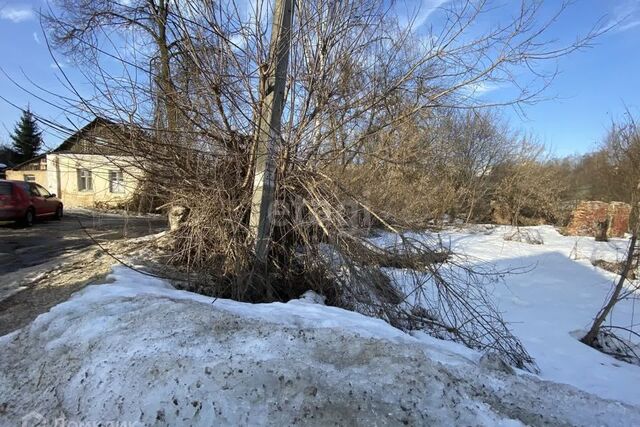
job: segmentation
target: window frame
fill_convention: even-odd
[[[2,189],[0,192],[0,196],[11,196],[13,193],[13,187],[12,183],[8,182],[0,182],[0,189]]]
[[[42,197],[38,188],[36,184],[35,183],[27,182],[28,192],[29,196],[32,197]]]
[[[109,187],[109,192],[113,194],[121,194],[125,193],[125,186],[124,173],[122,169],[108,171]],[[118,191],[114,191],[117,187]]]
[[[52,195],[47,189],[40,185],[36,183],[34,183],[34,185],[37,189],[41,196],[47,198],[52,196]]]
[[[86,192],[93,191],[93,183],[92,174],[91,170],[87,169],[88,168],[77,167],[77,184],[79,192]]]

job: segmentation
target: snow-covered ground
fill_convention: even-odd
[[[509,275],[492,289],[502,313],[542,369],[539,377],[522,372],[509,373],[480,362],[480,353],[421,333],[406,334],[377,319],[317,303],[309,296],[288,303],[248,304],[211,298],[172,289],[166,282],[117,266],[107,284],[91,286],[37,318],[32,324],[0,340],[0,425],[17,425],[25,414],[52,423],[57,419],[136,425],[284,425],[296,424],[383,425],[640,425],[640,370],[582,345],[570,332],[586,327],[609,291],[613,275],[592,267],[588,258],[621,258],[625,240],[597,244],[593,239],[562,237],[552,227],[536,227],[545,241],[544,246],[504,241],[505,227],[442,233],[456,251],[465,252],[475,262],[493,262],[500,270],[522,268],[521,274]],[[629,323],[633,307],[625,304],[616,311],[615,322]],[[577,240],[578,261],[573,259]]]
[[[71,207],[66,209],[67,214],[71,214],[95,217],[118,218],[126,217],[135,218],[155,218],[162,217],[165,215],[158,213],[140,213],[133,211],[129,211],[122,209],[112,209],[108,210],[104,209],[87,208],[79,207]]]
[[[526,231],[539,234],[545,244],[537,245],[504,240],[505,236],[513,233],[513,228],[505,226],[473,226],[466,229],[453,229],[440,233],[443,243],[450,246],[454,252],[468,256],[471,263],[490,264],[500,271],[511,271],[515,273],[505,275],[504,282],[495,284],[492,291],[493,299],[514,333],[522,341],[541,369],[540,378],[568,384],[603,397],[640,405],[640,367],[624,363],[580,343],[574,335],[584,334],[612,288],[612,283],[618,276],[593,266],[591,260],[619,261],[624,258],[628,239],[612,239],[608,242],[595,242],[594,238],[563,236],[552,226],[522,227]],[[613,324],[626,327],[640,322],[640,294],[637,301],[624,301],[618,304],[613,314]],[[374,240],[379,245],[390,244],[394,238],[386,235]],[[416,238],[433,237],[425,234],[411,236]]]
[[[590,261],[600,259],[619,261],[624,258],[628,240],[612,238],[610,242],[597,242],[591,237],[564,237],[551,226],[536,227],[544,240],[543,246],[503,241],[504,227],[497,228],[488,235],[481,234],[449,233],[455,251],[463,251],[474,257],[495,263],[498,269],[526,268],[528,272],[505,276],[505,285],[496,285],[494,299],[514,332],[522,341],[540,367],[542,378],[569,384],[603,397],[640,405],[640,367],[624,363],[580,343],[572,333],[586,330],[611,291],[613,282],[618,276],[593,266]],[[629,326],[640,321],[640,300],[619,302],[613,313],[613,323],[622,326]]]

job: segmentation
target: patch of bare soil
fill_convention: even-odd
[[[622,261],[618,262],[614,262],[598,259],[592,261],[592,265],[601,268],[605,270],[619,275],[623,270],[624,264]],[[630,270],[627,276],[629,280],[634,280],[637,278],[637,274],[635,270]]]
[[[118,259],[125,258],[144,252],[148,254],[150,247],[148,237],[132,239],[110,242],[99,247],[93,246],[80,251],[37,266],[22,269],[0,277],[0,337],[21,328],[33,321],[38,315],[48,311],[52,307],[68,299],[73,293],[78,291],[87,285],[99,283],[105,279]]]

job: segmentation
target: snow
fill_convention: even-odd
[[[17,425],[30,411],[52,423],[59,419],[106,425],[114,421],[136,425],[289,425],[295,423],[315,425],[542,425],[640,425],[640,368],[614,359],[581,344],[572,334],[587,326],[609,291],[614,275],[591,266],[590,259],[620,259],[627,243],[623,238],[608,243],[559,235],[552,227],[534,227],[544,240],[543,246],[507,241],[502,237],[512,229],[481,227],[446,231],[441,237],[475,264],[493,264],[500,270],[519,269],[520,273],[507,276],[491,290],[502,313],[542,369],[540,375],[503,371],[480,353],[453,342],[440,340],[418,331],[407,334],[378,319],[324,305],[324,298],[311,292],[287,303],[251,304],[211,298],[175,289],[164,280],[116,265],[104,284],[89,286],[37,318],[32,324],[0,339],[0,425]],[[615,313],[615,322],[630,323],[633,305],[623,304]],[[392,235],[374,239],[375,244],[393,244]],[[417,238],[434,237],[422,233]]]
[[[571,385],[602,397],[640,405],[640,367],[624,363],[582,344],[575,336],[587,329],[612,288],[612,283],[618,276],[593,266],[591,260],[621,261],[629,241],[625,239],[612,239],[608,242],[595,242],[594,238],[563,236],[551,226],[521,227],[541,236],[545,244],[534,245],[503,239],[514,232],[512,227],[475,226],[467,229],[451,229],[441,233],[439,237],[457,253],[463,254],[478,265],[490,264],[500,271],[513,271],[517,273],[504,275],[504,283],[495,284],[492,293],[493,299],[509,326],[538,364],[541,378]],[[614,325],[628,326],[633,323],[634,301],[622,301],[613,312]],[[380,245],[394,244],[394,237],[386,234],[373,241]],[[427,234],[412,236],[418,238],[433,238]],[[637,308],[640,315],[640,301]]]
[[[517,426],[531,424],[632,425],[640,423],[640,408],[598,398],[568,386],[541,381],[532,375],[503,373],[477,363],[480,355],[455,343],[438,340],[418,331],[410,336],[377,319],[322,304],[321,298],[311,293],[289,303],[246,304],[175,290],[166,282],[117,265],[105,284],[90,286],[48,311],[22,330],[0,338],[0,388],[0,407],[4,407],[4,425],[16,425],[30,411],[52,423],[59,419],[108,424],[115,421],[148,425],[289,425],[295,422],[313,425],[339,424],[380,425],[392,424]]]
[[[96,217],[115,218],[129,217],[130,218],[155,218],[164,217],[165,215],[157,213],[141,213],[134,211],[129,211],[122,209],[114,209],[108,210],[87,208],[83,207],[70,207],[66,209],[67,213],[71,214]]]
[[[142,275],[133,270],[120,266],[115,266],[112,274],[108,276],[107,280],[116,283],[106,289],[100,288],[86,294],[81,293],[83,301],[91,300],[98,304],[106,297],[132,297],[142,295],[150,295],[166,297],[176,300],[190,300],[214,305],[216,309],[223,310],[241,316],[263,321],[274,322],[296,327],[333,328],[340,328],[367,338],[383,338],[389,340],[402,340],[411,339],[405,333],[391,326],[382,320],[364,316],[354,312],[335,307],[325,306],[316,302],[323,298],[313,292],[307,291],[300,299],[292,300],[287,303],[271,303],[257,304],[245,303],[224,299],[216,299],[185,291],[177,290],[163,280],[155,277]],[[36,321],[48,322],[46,315],[41,316]]]

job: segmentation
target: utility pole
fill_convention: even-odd
[[[255,240],[255,255],[259,262],[267,262],[271,235],[271,214],[275,195],[276,147],[281,137],[281,118],[283,110],[291,36],[292,14],[295,0],[275,0],[274,15],[270,45],[269,59],[264,77],[263,96],[258,126],[253,190],[250,223],[250,228]]]

